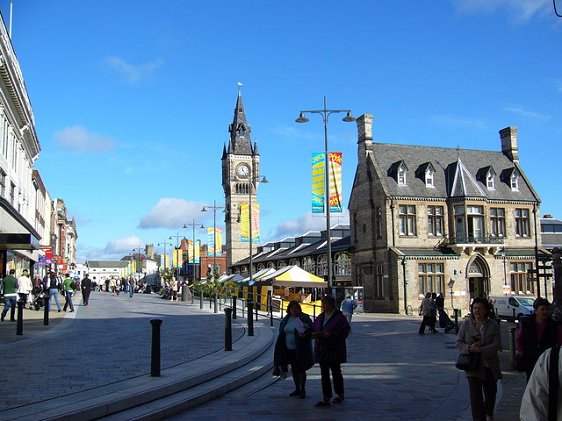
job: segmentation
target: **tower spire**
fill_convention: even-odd
[[[234,114],[233,121],[229,128],[230,136],[230,144],[232,148],[232,153],[240,155],[252,155],[251,137],[250,136],[251,129],[247,121],[242,98],[240,91],[238,93]]]

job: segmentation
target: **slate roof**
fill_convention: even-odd
[[[371,147],[373,159],[381,177],[385,189],[389,196],[424,198],[441,198],[445,199],[457,196],[484,198],[494,200],[527,201],[535,202],[539,200],[526,178],[511,160],[506,157],[502,152],[491,151],[408,145],[373,143]],[[421,172],[420,167],[425,170],[430,162],[435,170],[434,179],[434,188],[427,187],[423,178],[415,176]],[[408,168],[406,180],[406,185],[398,185],[393,171],[402,163]],[[485,177],[481,176],[487,172],[488,167],[492,167],[495,173],[501,176],[495,175],[495,189],[487,190]],[[509,179],[505,179],[505,174],[510,174],[515,170],[520,174],[519,183],[519,191],[512,191]]]

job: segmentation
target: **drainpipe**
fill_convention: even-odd
[[[404,298],[404,308],[406,316],[408,314],[407,307],[407,288],[406,269],[406,260],[404,255],[402,258],[403,278]]]
[[[538,250],[538,243],[537,220],[537,214],[536,203],[533,204],[534,226],[534,230],[535,244],[534,248],[535,256],[535,270],[537,285],[537,297],[541,297],[540,287],[539,266],[538,261],[539,263]],[[547,293],[546,290],[545,293]]]
[[[391,209],[391,217],[392,237],[392,244],[394,248],[395,246],[395,228],[394,209],[395,207],[393,198],[392,200],[391,198],[390,211]]]

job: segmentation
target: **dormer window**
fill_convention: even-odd
[[[425,177],[425,181],[426,187],[434,188],[434,172],[432,169],[428,169],[426,172]]]
[[[486,185],[488,190],[494,190],[495,188],[494,179],[494,175],[491,171],[487,173],[486,180]]]
[[[397,175],[397,179],[398,185],[406,185],[406,172],[405,168],[401,166],[401,167],[398,168]]]
[[[511,191],[519,191],[519,175],[515,172],[511,175],[510,180]]]

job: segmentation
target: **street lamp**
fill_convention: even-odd
[[[173,246],[173,244],[165,241],[162,243],[158,243],[158,246],[162,246],[163,244],[164,250],[164,268],[167,268],[167,264],[166,259],[167,256],[166,251],[166,245]]]
[[[195,227],[199,225],[199,223],[194,220],[193,218],[193,222],[184,224],[182,228],[186,229],[190,227],[192,227],[192,237],[193,241],[192,246],[193,255],[192,253],[193,265],[193,272],[192,277],[193,275],[193,282],[195,279],[195,271],[196,273],[195,266]],[[201,229],[206,228],[201,224],[199,228]],[[188,259],[188,263],[189,265],[189,261]]]
[[[201,212],[207,212],[207,209],[212,209],[213,211],[213,236],[214,240],[213,245],[214,243],[213,252],[213,268],[212,275],[213,273],[213,278],[215,277],[216,263],[216,250],[217,246],[216,229],[216,213],[217,209],[224,209],[224,206],[218,206],[216,205],[216,201],[214,199],[213,204],[213,206],[203,206]]]
[[[330,115],[340,113],[346,113],[346,116],[342,120],[345,122],[352,122],[356,120],[352,115],[351,110],[345,110],[335,109],[333,110],[327,109],[327,101],[324,95],[323,105],[325,106],[320,110],[301,110],[299,116],[295,121],[298,123],[305,123],[310,120],[304,116],[308,113],[313,114],[319,114],[322,116],[324,127],[324,147],[325,169],[325,197],[324,204],[326,211],[327,250],[328,280],[328,289],[331,290],[333,281],[332,276],[331,236],[330,215],[330,179],[328,147],[328,121]]]
[[[136,271],[137,273],[142,272],[142,261],[141,254],[142,248],[139,246],[138,248],[134,248],[132,249],[133,253],[133,257],[136,262],[135,253],[138,249],[139,264],[136,269]],[[140,280],[140,276],[139,274],[139,278]],[[138,267],[139,265],[140,267],[140,268]]]

